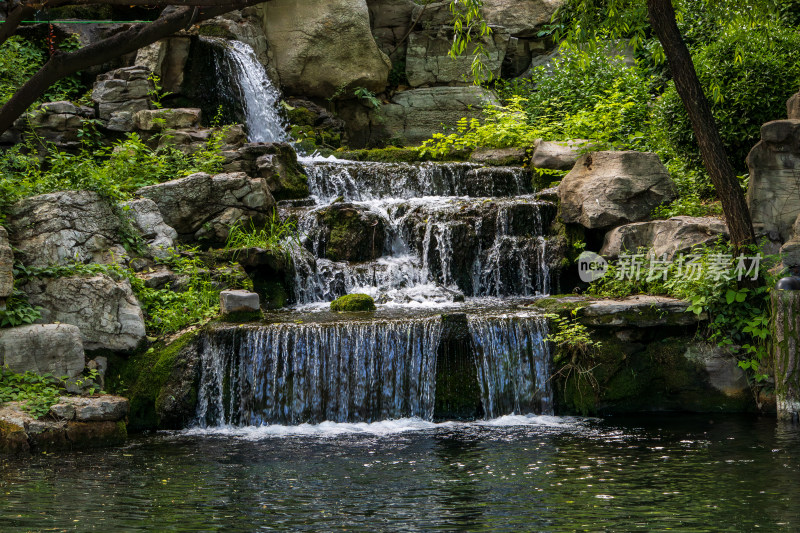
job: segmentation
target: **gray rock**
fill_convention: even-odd
[[[468,87],[436,87],[411,90],[397,93],[389,104],[385,104],[372,116],[370,124],[365,128],[372,133],[372,141],[394,139],[408,145],[418,144],[431,137],[433,133],[441,131],[443,125],[452,125],[463,117],[479,119],[482,115],[481,109],[487,105],[499,105],[496,95],[490,90],[474,86]]]
[[[557,170],[571,170],[581,155],[593,147],[589,140],[575,139],[564,141],[545,141],[541,140],[537,141],[531,161],[530,167]]]
[[[8,226],[11,242],[19,251],[19,259],[28,266],[44,267],[56,264],[67,264],[75,261],[82,262],[108,263],[126,254],[120,243],[119,233],[121,226],[120,220],[107,201],[94,192],[86,191],[65,191],[35,196],[21,200],[10,209],[8,215]]]
[[[123,132],[131,132],[135,129],[134,120],[133,122],[134,111],[111,111],[108,117],[108,120],[106,124],[106,128],[112,131]],[[144,101],[141,107],[135,110],[147,109],[147,103]]]
[[[10,246],[7,232],[5,228],[0,225],[0,301],[3,301],[12,294],[14,278],[13,275],[13,265],[14,259],[13,252]]]
[[[800,120],[800,91],[791,97],[787,101],[787,115],[788,119],[796,119]]]
[[[70,403],[58,403],[50,407],[50,412],[49,414],[57,419],[68,420],[72,420],[75,418],[76,412],[75,406]]]
[[[312,0],[301,2],[294,0],[272,0],[264,10],[264,27],[270,51],[285,93],[315,97],[352,97],[353,88],[362,87],[377,93],[385,89],[391,64],[389,60],[379,49],[370,31],[369,14],[365,0]]]
[[[222,168],[227,172],[244,172],[253,178],[263,178],[275,200],[282,200],[304,198],[309,194],[307,178],[304,170],[297,160],[297,155],[293,147],[287,143],[248,143],[235,151],[223,152],[226,159]]]
[[[124,213],[130,221],[133,227],[145,241],[152,256],[163,258],[170,254],[170,249],[174,248],[178,235],[177,231],[165,223],[157,205],[153,200],[145,198],[122,203]]]
[[[189,55],[191,39],[187,37],[173,37],[167,39],[163,39],[139,50],[136,55],[135,64],[143,67],[159,76],[161,85],[164,90],[179,95],[184,78],[184,72]]]
[[[103,273],[91,277],[75,276],[69,277],[33,279],[22,287],[32,305],[42,307],[42,319],[47,322],[59,322],[76,326],[80,329],[84,349],[91,350],[133,351],[145,338],[145,328],[142,310],[127,280],[117,282]]]
[[[74,419],[80,421],[86,422],[93,421],[117,421],[123,419],[127,414],[129,410],[129,401],[125,398],[119,396],[107,395],[103,395],[95,397],[70,397],[66,396],[61,398],[58,404],[51,409],[57,409],[69,415],[71,406],[74,413]]]
[[[134,66],[114,70],[97,77],[91,96],[97,107],[99,118],[103,120],[108,120],[114,112],[126,111],[133,112],[149,108],[148,94],[153,88],[148,78],[152,74],[149,69],[139,66]]]
[[[771,121],[761,127],[761,140],[749,153],[747,159],[750,175],[747,198],[754,227],[758,233],[765,233],[771,240],[784,242],[790,238],[792,225],[800,213],[800,119]]]
[[[194,241],[205,240],[213,244],[224,243],[232,226],[239,223],[263,223],[272,213],[276,205],[264,179],[250,178],[244,173],[219,174],[214,176],[204,173],[197,173],[184,178],[146,187],[137,191],[137,195],[153,200],[164,217],[164,221],[178,232],[180,238],[185,241]]]
[[[708,383],[715,389],[729,397],[747,397],[751,393],[746,374],[744,370],[738,366],[738,358],[733,356],[724,349],[715,345],[700,343],[696,343],[688,346],[685,357],[689,360],[703,366],[706,372]]]
[[[470,156],[470,161],[481,164],[495,166],[523,165],[527,157],[526,150],[522,148],[511,148],[491,149],[476,149]]]
[[[260,311],[260,305],[259,294],[244,290],[225,290],[220,292],[220,304],[221,314],[226,315],[231,313],[248,312],[256,312]]]
[[[17,132],[15,142],[19,141],[22,132],[33,130],[38,138],[54,143],[59,149],[71,149],[79,146],[81,140],[79,134],[86,120],[94,117],[94,110],[88,107],[79,106],[67,101],[45,102],[17,119],[14,123],[14,128],[9,132]]]
[[[570,173],[562,179],[559,189],[562,219],[568,223],[578,223],[589,229],[605,228],[624,223],[640,221],[648,216],[655,207],[676,197],[676,189],[667,171],[656,154],[628,151],[615,152],[595,152],[581,156]]]
[[[452,22],[446,29],[441,28],[416,32],[409,35],[406,59],[406,73],[409,83],[413,87],[432,85],[472,85],[474,81],[471,70],[474,53],[474,45],[455,60],[448,55],[452,45]],[[509,41],[509,34],[498,28],[493,31],[491,35],[482,39],[486,55],[482,59],[487,69],[495,77],[499,77],[501,68]]]
[[[35,324],[10,328],[0,329],[0,366],[7,366],[16,373],[30,371],[40,374],[49,373],[57,377],[67,376],[73,378],[79,375],[84,369],[85,359],[81,333],[77,326],[66,324]]]
[[[416,5],[413,0],[367,0],[371,23],[372,33],[379,48],[387,55],[391,54],[392,59],[405,57],[406,45],[404,39],[413,21],[412,14]]]
[[[530,38],[534,37],[544,24],[548,24],[555,11],[565,0],[484,0],[482,11],[486,21],[491,26],[500,26],[506,29],[512,36]]]
[[[144,131],[153,132],[168,130],[193,129],[200,127],[201,114],[201,110],[196,108],[172,108],[168,109],[147,109],[136,112],[133,117],[133,121],[136,128]]]
[[[264,65],[270,79],[278,79],[278,75],[271,61],[269,46],[265,33],[263,19],[268,16],[271,6],[263,4],[240,10],[232,11],[199,24],[199,31],[201,35],[208,35],[243,42],[252,48],[259,62]]]
[[[658,220],[628,224],[613,229],[606,234],[600,254],[606,257],[617,257],[621,254],[627,252],[634,253],[641,248],[652,251],[656,257],[660,258],[666,255],[669,260],[673,259],[676,254],[689,252],[694,246],[714,244],[720,237],[727,239],[728,235],[727,226],[721,219],[713,218],[680,216],[664,220]]]
[[[577,314],[578,320],[585,325],[590,326],[625,328],[642,328],[672,326],[684,326],[694,324],[708,319],[707,313],[696,314],[686,312],[689,306],[689,302],[673,298],[647,295],[638,295],[616,300],[595,299],[579,296],[554,297],[558,303],[565,305],[565,309],[578,305],[580,309]]]

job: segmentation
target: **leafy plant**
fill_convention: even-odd
[[[297,231],[297,225],[295,221],[290,219],[282,220],[275,209],[270,219],[263,227],[257,227],[251,220],[248,227],[238,224],[231,228],[225,245],[225,249],[232,249],[256,247],[282,252],[288,255],[293,248],[300,246],[300,238]]]
[[[147,80],[152,84],[152,89],[147,94],[153,106],[157,109],[163,108],[162,100],[167,96],[171,95],[172,93],[164,90],[161,84],[161,80],[159,76],[151,72]]]
[[[31,306],[28,301],[26,294],[15,288],[10,296],[6,301],[6,310],[0,310],[0,328],[11,327],[33,323],[41,318],[41,308]]]
[[[359,98],[367,101],[372,107],[376,109],[380,108],[381,104],[380,100],[376,97],[375,93],[363,87],[358,87],[354,89],[354,95]]]
[[[46,416],[52,406],[58,402],[63,391],[62,386],[63,381],[49,374],[39,375],[29,371],[22,374],[15,373],[6,367],[0,367],[0,404],[8,402],[22,402],[22,408],[36,419]]]

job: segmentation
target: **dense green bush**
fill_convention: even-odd
[[[738,27],[726,30],[717,41],[706,45],[694,55],[696,69],[712,106],[712,110],[732,164],[741,172],[745,172],[745,157],[760,137],[760,128],[763,123],[785,117],[785,102],[800,86],[800,31],[772,24],[755,27]],[[699,167],[701,160],[686,112],[672,83],[658,101],[653,110],[654,135],[657,147],[670,157],[680,156]]]

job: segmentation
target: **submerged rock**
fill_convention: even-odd
[[[371,311],[375,310],[375,304],[373,298],[368,295],[356,293],[342,296],[331,302],[330,307],[331,311],[344,312]]]
[[[624,253],[635,253],[642,248],[651,251],[659,259],[665,255],[668,260],[673,259],[676,254],[689,252],[694,246],[711,245],[721,238],[727,240],[728,236],[727,225],[720,219],[712,218],[680,216],[664,220],[658,220],[628,224],[613,229],[606,234],[600,254],[607,257],[616,257]]]
[[[238,173],[211,175],[204,173],[198,173],[179,179],[142,188],[137,191],[138,195],[150,199],[156,203],[166,223],[177,231],[181,240],[191,242],[199,241],[214,244],[224,244],[232,225],[241,223],[247,225],[251,222],[256,225],[264,223],[271,214],[275,206],[275,202],[267,187],[265,180],[258,178],[249,178],[245,173]]]
[[[570,173],[564,178],[559,186],[562,219],[568,223],[578,223],[589,229],[605,228],[624,223],[640,221],[648,216],[655,207],[676,197],[675,186],[666,169],[656,154],[630,151],[615,152],[593,152],[581,156]]]
[[[56,278],[39,278],[31,280],[21,288],[27,294],[30,305],[42,307],[42,320],[49,322],[59,322],[76,326],[80,329],[84,349],[91,350],[134,351],[145,339],[145,325],[142,311],[128,281],[116,281],[104,273],[92,276],[76,276]]]

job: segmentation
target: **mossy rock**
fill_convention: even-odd
[[[348,203],[336,203],[325,209],[317,212],[328,232],[325,238],[325,257],[335,261],[361,262],[376,259],[383,254],[386,227],[382,218],[363,207]]]
[[[287,108],[287,118],[292,125],[313,127],[315,125],[318,115],[306,107],[298,106],[299,107]]]
[[[365,294],[356,293],[354,294],[344,295],[331,302],[330,307],[331,311],[342,312],[375,311],[376,307],[373,298]]]
[[[179,429],[185,426],[194,415],[197,398],[197,381],[199,377],[199,362],[198,343],[200,331],[195,329],[180,336],[172,342],[160,341],[150,348],[133,356],[125,362],[116,362],[121,365],[116,372],[112,365],[109,374],[109,387],[130,399],[129,428],[134,431],[159,428],[164,429]]]

